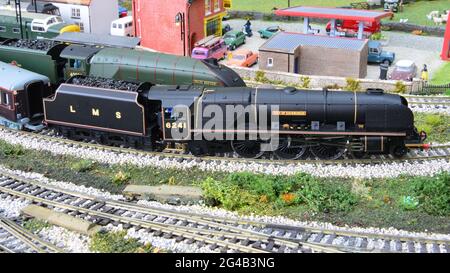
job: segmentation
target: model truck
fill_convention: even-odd
[[[368,61],[370,63],[382,63],[387,64],[389,65],[393,63],[395,58],[395,53],[383,50],[380,42],[371,40],[368,44],[369,48]]]

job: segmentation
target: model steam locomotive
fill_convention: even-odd
[[[99,143],[111,145],[123,145],[136,148],[159,151],[171,144],[182,144],[193,154],[198,155],[234,152],[242,157],[256,158],[268,153],[261,148],[269,140],[260,136],[267,134],[276,139],[272,152],[280,159],[299,159],[308,152],[321,159],[336,159],[348,152],[354,157],[360,158],[372,153],[384,153],[399,157],[404,156],[409,148],[425,148],[425,134],[416,130],[412,113],[403,97],[385,93],[380,90],[370,90],[366,92],[356,92],[299,90],[294,88],[274,89],[239,87],[212,87],[185,85],[159,85],[83,76],[75,76],[59,86],[54,95],[44,99],[43,108],[36,107],[44,92],[46,82],[33,73],[15,90],[5,91],[4,84],[0,83],[8,97],[10,111],[16,110],[12,116],[33,120],[42,112],[44,123],[66,137],[78,140],[93,140]],[[236,109],[240,107],[245,111],[234,111],[230,121],[223,115],[220,119],[218,113],[229,108]],[[14,102],[19,94],[23,97],[20,109],[37,109],[20,112]],[[213,115],[207,109],[216,109]]]
[[[186,57],[152,52],[140,49],[120,48],[114,48],[62,43],[50,40],[31,40],[9,39],[0,44],[0,61],[11,63],[31,71],[48,77],[53,85],[56,86],[75,75],[85,75],[131,81],[151,82],[155,84],[171,84],[180,85],[187,84],[217,86],[245,86],[244,82],[236,72],[211,60],[197,60]]]

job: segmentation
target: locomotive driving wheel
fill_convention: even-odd
[[[318,158],[322,160],[334,160],[338,159],[344,155],[346,151],[347,150],[345,146],[336,145],[324,144],[319,144],[316,146],[312,146],[310,150],[313,155]]]
[[[305,154],[307,150],[307,145],[301,145],[303,144],[298,142],[292,141],[290,137],[289,138],[281,139],[278,147],[274,152],[277,157],[281,159],[292,160],[296,160],[300,158]]]
[[[241,157],[248,158],[253,158],[255,159],[261,157],[264,153],[264,151],[261,151],[261,146],[262,142],[260,141],[244,140],[233,140],[231,143],[233,151],[238,155]]]

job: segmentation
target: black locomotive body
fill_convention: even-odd
[[[46,122],[68,137],[82,139],[93,139],[99,142],[109,144],[123,144],[135,147],[157,150],[162,150],[168,145],[180,143],[185,145],[189,151],[196,155],[234,152],[243,157],[257,158],[272,151],[280,159],[299,159],[308,152],[321,159],[337,159],[347,152],[356,157],[363,157],[371,153],[389,153],[398,158],[406,154],[408,147],[422,147],[424,138],[415,128],[413,115],[404,97],[384,93],[380,90],[370,90],[366,92],[355,92],[298,90],[294,88],[278,89],[270,89],[239,87],[165,86],[155,86],[80,76],[76,76],[58,89],[54,98],[45,101]],[[116,86],[129,86],[122,90]]]

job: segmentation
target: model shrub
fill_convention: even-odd
[[[361,90],[360,83],[358,80],[351,78],[346,78],[346,83],[345,90],[350,91],[359,91]]]
[[[401,81],[397,81],[395,85],[394,92],[397,93],[403,94],[406,93],[407,89],[405,84]]]
[[[112,178],[112,182],[117,185],[121,185],[127,182],[131,179],[131,175],[127,172],[122,171],[118,171]]]
[[[303,76],[300,78],[302,83],[301,82],[301,87],[306,89],[310,88],[311,78],[306,76]]]
[[[87,172],[92,170],[95,166],[95,162],[91,160],[82,159],[74,163],[71,167],[74,171],[79,172]]]
[[[133,238],[127,238],[127,234],[126,231],[122,231],[118,232],[99,232],[93,235],[91,239],[89,247],[91,251],[95,252],[104,253],[144,253],[152,252],[152,248],[151,245],[142,245],[137,239]]]
[[[297,198],[296,203],[306,205],[311,210],[318,212],[323,212],[350,211],[353,206],[357,204],[358,200],[357,195],[353,194],[350,187],[336,183],[328,183],[311,180],[303,184],[301,188],[296,193]]]
[[[256,72],[255,77],[255,81],[263,83],[268,83],[269,81],[267,77],[265,76],[265,72],[260,70],[259,70],[257,71]]]
[[[380,40],[385,38],[385,36],[381,33],[383,32],[379,32],[372,34],[370,37],[371,40]]]
[[[43,229],[51,226],[47,222],[33,218],[26,221],[25,220],[24,226],[26,229],[34,233],[38,233],[39,232]]]
[[[450,141],[450,135],[448,132],[448,124],[450,124],[450,116],[446,115],[434,114],[414,113],[415,121],[416,128],[420,131],[425,131],[428,135],[427,142],[434,142],[445,143]]]
[[[409,191],[412,197],[418,201],[417,208],[431,215],[444,216],[450,215],[450,174],[447,172],[445,172],[440,174],[433,177],[420,177],[412,178],[409,187]]]
[[[24,155],[25,151],[22,146],[18,145],[14,145],[1,141],[0,144],[0,156],[7,157],[16,157]]]
[[[221,179],[214,179],[208,178],[202,182],[203,195],[210,204],[219,205],[227,209],[234,210],[241,210],[252,206],[281,207],[295,205],[305,206],[309,210],[317,212],[344,211],[348,211],[357,203],[358,199],[357,195],[353,194],[350,186],[345,186],[341,183],[329,183],[306,174],[301,173],[291,176],[281,176],[259,175],[244,172],[231,174]]]

